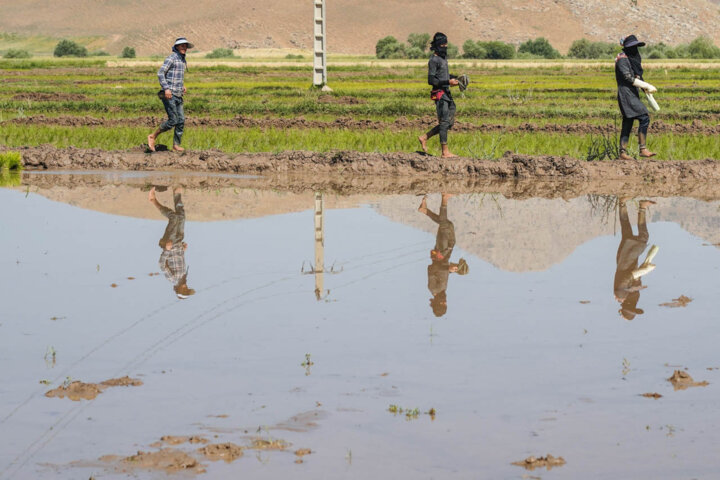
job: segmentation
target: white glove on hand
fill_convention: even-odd
[[[657,88],[652,85],[637,78],[636,78],[633,83],[633,87],[634,86],[638,87],[646,91],[651,94],[657,92]]]

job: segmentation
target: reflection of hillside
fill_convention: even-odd
[[[556,199],[552,200],[542,199],[512,200],[489,194],[460,195],[451,200],[448,214],[455,227],[458,246],[504,270],[517,272],[526,271],[541,271],[561,262],[579,246],[595,237],[615,234],[614,210],[610,211],[608,217],[604,212],[592,209],[588,200],[584,197],[568,200]],[[658,204],[651,209],[650,222],[668,221],[677,223],[687,231],[712,243],[720,242],[720,202],[707,203],[683,198],[657,199]],[[436,230],[436,226],[417,213],[420,197],[384,197],[375,207],[377,211],[395,221],[432,233]],[[428,203],[432,206],[439,202],[439,195],[433,195]]]

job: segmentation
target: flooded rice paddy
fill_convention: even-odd
[[[567,198],[510,198],[487,190],[448,196],[440,192],[341,194],[300,189],[273,190],[254,178],[150,173],[66,173],[26,173],[20,186],[0,189],[0,366],[0,479],[99,478],[490,478],[497,479],[658,478],[714,478],[720,466],[716,450],[720,444],[718,280],[720,269],[720,201],[680,197],[624,197],[620,195],[578,195]]]

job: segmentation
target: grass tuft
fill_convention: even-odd
[[[20,152],[12,151],[6,152],[0,152],[0,170],[5,171],[9,170],[14,171],[19,171],[23,169],[22,158]]]

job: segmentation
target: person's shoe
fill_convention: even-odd
[[[644,158],[647,158],[652,157],[656,155],[656,153],[652,152],[646,148],[644,148],[640,150],[640,154],[639,155]]]
[[[635,160],[634,158],[625,152],[621,152],[618,158],[620,160]]]

